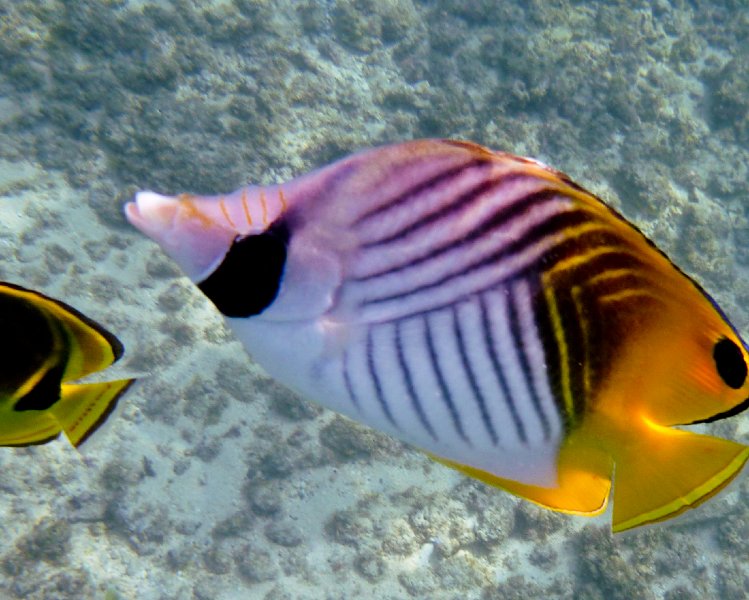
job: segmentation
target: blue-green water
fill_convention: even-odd
[[[156,247],[126,225],[120,207],[137,190],[220,192],[251,182],[284,180],[360,148],[422,136],[459,137],[539,159],[568,173],[619,208],[718,299],[739,330],[749,335],[749,226],[749,10],[744,2],[492,2],[391,0],[156,2],[0,2],[0,277],[64,299],[116,333],[126,345],[126,359],[112,372],[144,375],[117,415],[82,457],[63,444],[0,451],[0,598],[272,599],[425,598],[744,598],[747,593],[747,487],[743,476],[729,491],[679,522],[611,539],[606,522],[555,515],[450,472],[405,447],[294,397],[267,378],[223,328],[220,318]],[[747,442],[745,419],[721,423],[717,433]]]

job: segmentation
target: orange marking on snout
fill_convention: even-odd
[[[194,196],[184,193],[178,196],[181,206],[185,213],[181,220],[194,220],[199,221],[204,228],[208,229],[215,224],[214,220],[200,210],[193,201]]]
[[[264,225],[268,225],[267,204],[264,192],[263,192],[261,188],[260,195],[260,200],[262,208],[262,221]]]
[[[281,204],[282,212],[285,212],[287,209],[287,202],[284,195],[282,188],[279,185],[278,191],[279,189],[279,199]]]
[[[247,201],[247,191],[244,187],[241,192],[241,202],[247,222],[252,227],[253,223],[249,208]]]
[[[236,229],[236,227],[229,215],[228,210],[225,203],[225,197],[221,195],[219,203],[222,213],[229,224],[231,228]]]

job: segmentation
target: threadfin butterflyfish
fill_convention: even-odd
[[[612,525],[615,532],[668,519],[694,507],[723,489],[739,472],[749,456],[749,447],[676,427],[735,415],[748,406],[747,347],[708,295],[618,213],[562,173],[535,161],[460,141],[421,140],[364,151],[283,184],[245,187],[229,195],[169,197],[143,190],[125,208],[130,223],[155,240],[214,303],[251,355],[275,378],[321,404],[418,447],[442,463],[550,509],[580,515],[600,515],[612,498]]]
[[[114,410],[120,397],[135,380],[129,379],[103,382],[75,383],[78,379],[104,369],[120,358],[124,348],[117,338],[102,327],[67,304],[34,291],[6,282],[0,282],[0,330],[3,334],[3,343],[0,349],[0,446],[27,446],[47,443],[63,433],[74,447],[78,447],[88,439]]]

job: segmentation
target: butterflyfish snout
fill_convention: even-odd
[[[77,448],[94,433],[114,410],[119,399],[135,380],[131,379],[92,383],[72,383],[76,380],[106,368],[121,357],[124,349],[119,340],[101,326],[66,304],[36,292],[8,283],[0,282],[0,323],[4,341],[0,365],[0,446],[26,446],[46,443],[62,434]]]
[[[710,297],[624,218],[563,174],[533,160],[453,140],[422,140],[367,150],[280,185],[246,187],[226,196],[181,196],[167,201],[147,191],[125,210],[131,222],[163,247],[217,306],[246,348],[272,376],[326,406],[419,447],[440,462],[548,508],[578,515],[601,514],[611,499],[614,531],[669,519],[717,494],[738,474],[749,456],[747,446],[677,427],[734,416],[748,405],[747,347]]]
[[[236,234],[216,217],[210,209],[211,205],[198,197],[185,195],[178,197],[165,196],[149,191],[137,193],[135,200],[127,204],[125,208],[127,219],[145,234],[159,243],[166,253],[174,259],[188,276],[195,280],[212,271],[222,259],[228,245]]]

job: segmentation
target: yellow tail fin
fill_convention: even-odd
[[[90,437],[106,420],[114,410],[120,397],[134,381],[133,379],[124,379],[115,381],[85,384],[62,384],[61,400],[48,409],[58,422],[61,429],[72,444],[77,448]]]
[[[640,428],[629,444],[622,444],[615,458],[614,492],[613,497],[613,531],[618,532],[642,525],[666,520],[702,503],[723,489],[739,472],[749,457],[749,447],[731,441],[674,429],[653,424]]]

